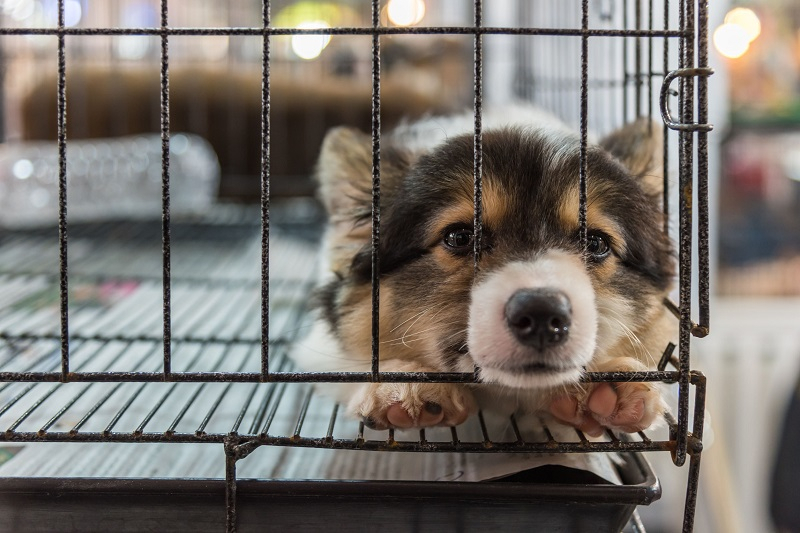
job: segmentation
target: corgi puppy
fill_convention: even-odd
[[[587,242],[584,250],[579,243],[580,138],[555,119],[533,108],[514,107],[483,116],[482,233],[477,272],[474,267],[472,114],[426,120],[401,126],[381,139],[381,168],[379,356],[381,372],[477,372],[480,384],[438,383],[351,383],[318,385],[373,429],[416,428],[463,423],[478,407],[503,413],[544,412],[595,437],[607,429],[629,432],[643,430],[659,419],[666,407],[655,383],[579,383],[586,371],[642,371],[652,366],[678,327],[662,303],[674,284],[675,262],[671,240],[663,233],[661,154],[661,127],[641,119],[587,147]],[[317,294],[317,318],[309,336],[295,347],[292,357],[304,371],[368,371],[371,367],[371,216],[372,144],[370,135],[343,126],[327,133],[317,167],[320,196],[329,216],[325,245],[326,274]]]

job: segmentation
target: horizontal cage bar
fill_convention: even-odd
[[[135,28],[0,28],[0,35],[52,35],[85,36],[103,35],[110,36],[132,35],[153,36],[211,36],[216,35],[245,36],[318,35],[490,35],[532,35],[557,36],[620,37],[650,37],[683,38],[691,35],[685,31],[673,30],[635,30],[534,28],[454,26],[450,27],[381,27],[377,28],[363,27],[336,27],[321,29],[242,27],[218,28],[149,27]]]

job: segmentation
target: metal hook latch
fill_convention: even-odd
[[[706,124],[692,123],[686,124],[675,121],[672,117],[669,108],[668,98],[670,86],[675,79],[680,77],[685,78],[699,76],[707,77],[713,74],[714,70],[710,68],[685,68],[671,71],[665,76],[661,87],[660,96],[660,109],[662,118],[666,126],[671,129],[676,131],[707,132],[713,129],[713,124]]]

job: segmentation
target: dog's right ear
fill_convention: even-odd
[[[319,184],[319,195],[329,215],[334,218],[360,218],[364,209],[368,209],[371,204],[372,159],[371,138],[357,129],[349,127],[336,127],[328,132],[323,142],[316,170],[316,177]]]

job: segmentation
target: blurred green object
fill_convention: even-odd
[[[22,450],[22,446],[9,446],[5,447],[0,447],[0,465],[4,464],[10,460],[18,453]]]
[[[285,27],[294,28],[305,22],[312,21],[324,21],[332,27],[337,26],[354,26],[359,24],[359,15],[351,9],[338,3],[326,2],[302,1],[286,7],[278,12],[272,20],[272,25],[276,27]]]

